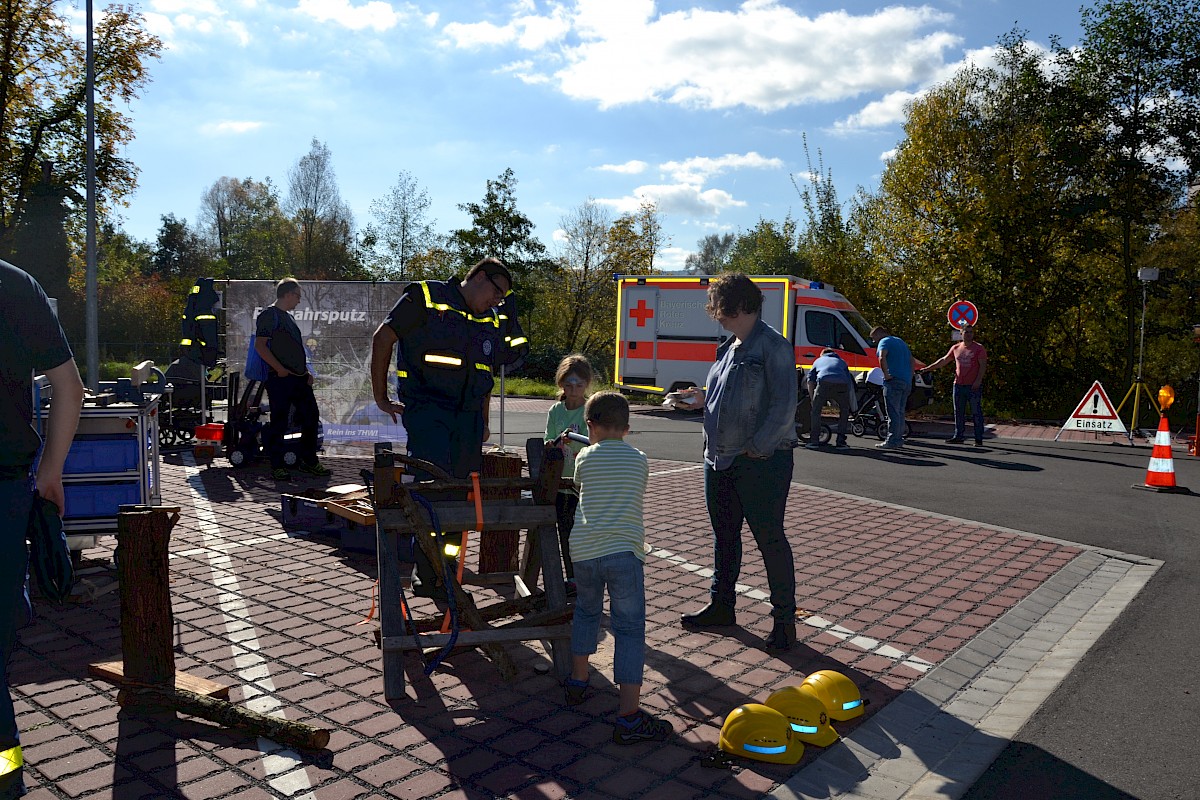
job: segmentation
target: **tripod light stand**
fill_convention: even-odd
[[[1130,387],[1117,409],[1118,418],[1127,403],[1132,398],[1132,417],[1128,432],[1129,442],[1133,445],[1133,439],[1138,422],[1139,408],[1139,398],[1143,395],[1151,408],[1161,416],[1161,412],[1154,397],[1143,380],[1145,326],[1146,322],[1146,300],[1148,283],[1158,280],[1159,271],[1157,268],[1144,267],[1138,270],[1137,276],[1142,285],[1142,307],[1138,366],[1137,371]]]

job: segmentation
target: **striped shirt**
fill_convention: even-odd
[[[645,561],[644,540],[643,500],[648,480],[648,460],[644,453],[619,439],[605,439],[582,450],[576,458],[574,479],[580,494],[574,525],[570,537],[570,550],[573,563],[622,552],[632,552],[641,560]]]

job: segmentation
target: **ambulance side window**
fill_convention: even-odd
[[[805,311],[805,334],[809,343],[815,346],[833,348],[858,355],[865,355],[864,351],[852,333],[835,315],[825,312],[810,310]]]

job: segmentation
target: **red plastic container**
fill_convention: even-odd
[[[208,423],[195,427],[195,438],[199,441],[219,443],[223,441],[223,437],[224,423]]]

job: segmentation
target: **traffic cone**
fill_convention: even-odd
[[[1164,414],[1160,419],[1144,485],[1133,485],[1133,488],[1158,492],[1179,493],[1188,493],[1187,489],[1176,485],[1171,443],[1171,436],[1167,419]]]

